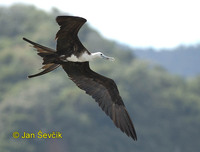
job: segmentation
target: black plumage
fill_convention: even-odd
[[[124,132],[135,140],[137,140],[136,133],[133,124],[127,111],[120,95],[117,87],[114,81],[111,79],[101,75],[95,72],[90,69],[88,61],[84,62],[74,62],[63,60],[72,55],[79,57],[85,52],[90,55],[92,54],[83,46],[78,37],[78,32],[81,27],[86,21],[86,19],[78,17],[70,16],[59,16],[55,19],[60,26],[60,30],[56,33],[57,46],[56,50],[46,47],[31,41],[23,37],[23,39],[33,45],[33,46],[37,51],[39,56],[43,57],[43,67],[44,71],[34,75],[29,76],[29,78],[39,76],[49,72],[55,69],[61,65],[64,70],[68,75],[71,80],[81,89],[91,96],[92,96],[102,109],[113,121],[116,127],[120,128],[122,132]]]

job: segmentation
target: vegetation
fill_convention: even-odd
[[[200,51],[200,44],[195,44],[197,45],[185,46],[179,46],[175,48],[168,50],[170,49],[163,49],[159,51],[157,51],[154,49],[135,49],[134,53],[138,58],[148,60],[155,63],[160,65],[170,72],[171,73],[186,77],[193,77],[200,74],[200,69],[198,65],[199,65]]]
[[[44,12],[32,6],[20,5],[15,5],[8,8],[4,7],[0,7],[0,79],[0,151],[5,152],[27,152],[44,151],[42,152],[55,151],[62,152],[67,151],[98,152],[105,151],[112,152],[117,151],[136,152],[147,152],[151,151],[158,152],[186,152],[190,151],[195,152],[199,152],[200,114],[200,77],[196,77],[192,79],[185,79],[181,77],[172,75],[160,67],[138,59],[134,57],[131,49],[120,45],[115,42],[104,39],[86,24],[80,32],[80,37],[85,46],[92,52],[101,50],[108,55],[115,56],[116,60],[114,63],[99,60],[91,63],[91,67],[96,71],[106,76],[113,78],[119,87],[122,97],[135,125],[139,141],[135,142],[129,138],[113,125],[110,119],[100,109],[93,99],[80,90],[68,79],[66,74],[61,68],[47,75],[32,79],[26,79],[27,75],[35,73],[41,65],[41,60],[27,43],[22,41],[22,37],[30,38],[35,41],[51,47],[55,47],[54,36],[59,27],[54,21],[55,17],[61,12],[55,10],[49,13]],[[40,129],[43,132],[49,133],[58,131],[62,133],[62,139],[41,139],[35,138],[31,139],[13,138],[11,133],[18,131],[21,135],[24,132],[37,134]]]

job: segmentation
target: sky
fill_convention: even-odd
[[[117,41],[123,44],[125,44],[131,47],[150,47],[158,49],[163,48],[171,48],[176,47],[180,45],[185,45],[196,44],[200,43],[200,1],[198,0],[119,0],[121,1],[115,0],[58,0],[55,1],[51,0],[1,0],[0,5],[7,6],[20,2],[21,3],[30,4],[34,5],[39,8],[44,10],[49,11],[53,8],[56,8],[63,12],[69,13],[76,16],[80,16],[86,18],[90,26],[98,31],[102,35],[106,38]]]

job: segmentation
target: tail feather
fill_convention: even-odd
[[[33,46],[37,51],[39,56],[43,58],[43,63],[41,64],[45,65],[40,69],[44,69],[43,71],[33,75],[28,76],[28,78],[30,78],[42,75],[52,71],[53,70],[59,67],[61,65],[54,62],[57,60],[57,56],[56,51],[50,48],[43,46],[32,41],[25,38],[22,39],[29,43],[33,45]]]
[[[38,76],[43,75],[47,73],[52,71],[60,66],[59,64],[53,64],[41,72],[38,73],[33,75],[28,76],[28,78],[32,78]]]
[[[55,53],[56,51],[50,48],[43,46],[32,41],[26,38],[23,38],[23,40],[33,45],[34,49],[35,47],[39,53]]]

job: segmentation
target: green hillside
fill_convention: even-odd
[[[93,99],[75,86],[75,84],[68,79],[66,74],[61,68],[41,77],[31,79],[27,79],[28,75],[36,73],[41,66],[41,60],[27,43],[22,40],[22,37],[27,37],[34,41],[50,47],[55,48],[55,34],[59,28],[55,21],[56,16],[62,13],[57,10],[47,13],[32,6],[22,5],[15,5],[8,8],[0,6],[0,95],[0,152],[7,152],[81,152],[114,152],[119,151],[134,152],[199,152],[200,116],[200,77],[187,80],[177,76],[171,75],[160,67],[152,65],[147,62],[138,59],[133,56],[130,48],[105,39],[86,24],[80,31],[79,36],[85,46],[92,52],[101,51],[107,55],[115,57],[116,61],[112,62],[101,60],[94,61],[90,64],[92,69],[106,76],[114,79],[118,86],[122,97],[135,126],[138,137],[138,141],[135,142],[116,128],[112,122],[98,106]],[[37,134],[40,129],[43,133],[62,132],[62,139],[40,139],[38,138],[26,139],[19,138],[15,140],[12,135],[16,130],[22,135],[24,132]]]
[[[187,78],[192,77],[199,75],[200,75],[200,67],[199,69],[200,63],[199,61],[200,57],[200,44],[195,44],[188,46],[179,46],[175,48],[169,50],[162,49],[158,50],[152,49],[134,49],[134,52],[137,57],[141,59],[150,61],[156,64],[158,64],[170,72],[170,73],[179,75]]]

